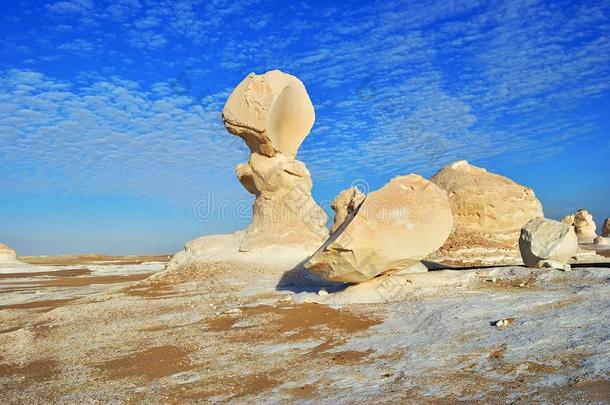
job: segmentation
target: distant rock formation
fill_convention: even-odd
[[[574,215],[574,226],[576,234],[578,238],[579,243],[591,243],[596,237],[596,225],[591,214],[587,210],[583,209],[579,209]]]
[[[428,259],[456,265],[471,265],[498,264],[504,262],[519,262],[519,254],[517,246],[521,227],[534,218],[543,216],[542,206],[532,189],[518,184],[508,178],[489,172],[482,168],[471,165],[466,161],[458,161],[443,168],[429,180],[446,191],[451,205],[455,223],[453,231],[444,245]]]
[[[596,226],[592,216],[586,209],[579,209],[576,213],[564,216],[560,221],[563,223],[574,226],[579,243],[592,243],[596,237]],[[604,227],[606,226],[610,227],[607,218],[602,228],[602,236],[604,236]],[[610,228],[605,231],[610,233]]]
[[[606,218],[602,226],[601,236],[606,237],[610,237],[610,218]]]
[[[574,215],[570,214],[569,215],[565,215],[565,216],[561,218],[560,222],[566,224],[570,226],[573,226],[574,224]]]
[[[248,191],[256,196],[253,206],[252,221],[241,240],[240,251],[248,251],[273,245],[299,245],[318,246],[328,237],[327,218],[323,209],[316,204],[311,195],[312,183],[310,173],[302,162],[294,159],[299,147],[310,131],[315,119],[314,109],[303,83],[299,79],[275,69],[262,75],[251,73],[233,90],[223,109],[223,123],[229,132],[244,139],[251,152],[248,162],[237,166],[236,173],[240,182]]]
[[[595,244],[605,246],[610,246],[610,237],[598,236],[593,240],[594,245]]]
[[[520,251],[524,264],[529,267],[551,267],[566,270],[570,269],[568,262],[577,254],[578,246],[577,237],[573,227],[567,224],[549,219],[543,218],[535,218],[526,224],[521,230],[519,241],[519,245]]]
[[[446,192],[419,175],[412,174],[395,178],[378,190],[369,194],[356,209],[351,209],[344,220],[335,221],[341,224],[317,252],[310,258],[305,267],[328,280],[355,283],[365,282],[382,273],[404,269],[413,266],[444,243],[452,228],[453,219]],[[351,194],[348,189],[334,201],[348,201],[347,204],[337,204],[342,207],[349,206],[349,202],[362,198],[356,193]],[[339,211],[343,217],[343,208]]]
[[[345,221],[349,216],[353,214],[364,200],[366,196],[354,186],[339,193],[331,204],[331,207],[335,213],[334,221],[331,229],[331,233],[335,232]]]
[[[7,261],[12,261],[16,260],[16,251],[7,246],[1,243],[0,244],[0,260]]]

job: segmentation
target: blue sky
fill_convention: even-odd
[[[533,188],[543,203],[546,216],[556,218],[584,206],[592,212],[599,225],[610,213],[610,3],[606,1],[411,1],[345,2],[217,1],[69,0],[3,3],[0,24],[0,241],[15,247],[21,254],[97,253],[173,253],[194,236],[238,230],[249,223],[243,209],[253,200],[234,178],[234,166],[247,159],[247,150],[241,140],[226,133],[219,114],[229,92],[247,73],[281,69],[303,79],[316,109],[316,124],[298,154],[312,172],[315,198],[325,205],[341,190],[358,181],[375,190],[396,175],[414,172],[428,177],[450,161],[465,159]],[[230,213],[218,211],[230,201]]]

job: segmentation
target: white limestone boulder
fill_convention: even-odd
[[[519,240],[519,248],[524,264],[529,267],[539,268],[542,267],[552,267],[566,269],[570,269],[565,265],[576,255],[578,248],[578,241],[573,227],[561,222],[544,218],[535,218],[529,222],[522,228]]]
[[[411,267],[442,245],[451,231],[453,224],[453,219],[446,193],[434,184],[416,174],[396,177],[377,191],[370,193],[358,208],[348,216],[342,224],[304,266],[323,278],[333,281],[359,283],[369,280],[382,273],[396,271]]]
[[[447,241],[429,260],[460,266],[510,264],[516,264],[520,261],[517,244],[521,227],[534,218],[543,216],[542,206],[532,189],[519,184],[506,177],[489,172],[483,168],[471,165],[466,161],[460,161],[447,165],[438,172],[429,180],[447,192],[455,223],[454,228]]]

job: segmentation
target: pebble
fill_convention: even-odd
[[[323,296],[328,295],[328,293],[326,289],[323,288],[319,290],[317,294],[319,296]]]

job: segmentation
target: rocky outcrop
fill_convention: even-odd
[[[521,227],[534,218],[543,216],[542,206],[531,189],[516,183],[510,179],[487,171],[482,168],[471,165],[466,161],[458,161],[443,168],[429,180],[447,192],[455,223],[454,228],[446,243],[433,255],[427,259],[456,265],[514,264],[520,262],[519,253],[517,246]]]
[[[243,186],[256,197],[253,206],[252,221],[241,241],[240,251],[249,251],[273,245],[292,246],[296,245],[319,246],[328,236],[325,211],[316,204],[311,195],[312,183],[310,173],[302,162],[295,159],[299,146],[310,131],[315,119],[313,106],[302,82],[294,76],[276,70],[260,75],[251,73],[233,90],[223,109],[223,123],[229,132],[244,139],[251,152],[248,162],[237,166],[236,175]]]
[[[8,261],[10,260],[11,261],[16,260],[16,251],[7,246],[1,243],[0,244],[0,260]]]
[[[610,218],[606,218],[602,226],[601,236],[606,237],[610,237]]]
[[[334,281],[360,283],[369,280],[382,273],[401,270],[414,265],[443,244],[452,229],[453,219],[446,193],[435,185],[418,175],[398,176],[378,190],[369,194],[355,211],[337,229],[316,253],[310,259],[304,266],[321,277]]]
[[[331,204],[331,207],[335,213],[334,221],[331,229],[331,233],[334,232],[344,223],[347,218],[355,213],[357,209],[364,200],[366,196],[354,186],[339,193]]]
[[[576,234],[578,238],[579,243],[591,243],[595,239],[596,235],[596,225],[591,214],[585,209],[579,209],[574,215],[574,226]]]
[[[519,249],[525,266],[538,268],[543,267],[551,267],[569,270],[569,266],[568,262],[577,254],[578,244],[576,234],[573,227],[564,223],[544,218],[536,218],[527,223],[522,229],[519,240]]]

